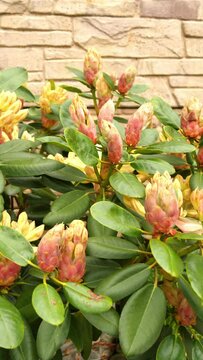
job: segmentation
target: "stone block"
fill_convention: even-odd
[[[45,59],[49,60],[53,60],[74,59],[80,59],[84,58],[85,54],[85,50],[82,49],[76,46],[71,46],[73,47],[67,48],[45,48],[44,52],[45,54]]]
[[[43,49],[41,48],[8,48],[4,47],[6,48],[1,48],[0,55],[0,68],[12,67],[19,66],[25,67],[27,70],[32,71],[42,71],[43,69]]]
[[[28,8],[29,12],[34,13],[41,13],[52,14],[53,12],[54,7],[56,0],[30,0]]]
[[[42,81],[44,80],[43,72],[29,72],[28,74],[28,78],[29,82]]]
[[[17,46],[70,46],[72,43],[72,32],[52,31],[41,32],[39,31],[0,31],[0,45],[3,46],[9,46],[7,47]]]
[[[186,100],[191,97],[194,96],[200,99],[200,100],[203,104],[203,85],[202,88],[195,89],[181,88],[175,89],[173,93],[176,99],[179,106],[183,106],[184,105]]]
[[[183,22],[183,26],[184,34],[188,37],[203,37],[203,21],[186,21],[188,22]]]
[[[189,57],[203,57],[203,38],[186,38],[185,40],[186,46],[186,50],[188,58]]]
[[[142,60],[138,60],[138,74],[141,75],[177,75],[185,75],[183,74],[190,75],[202,75],[203,73],[203,61],[200,59],[178,59],[180,60],[174,59],[140,59]]]
[[[203,87],[203,76],[170,76],[169,78],[169,82],[171,87],[179,88],[193,88],[191,87],[199,88]]]
[[[28,29],[35,30],[64,30],[71,31],[72,29],[72,23],[71,18],[64,16],[52,16],[26,15],[4,15],[6,16],[2,16],[0,20],[1,28],[19,29],[28,30]]]
[[[23,13],[26,9],[28,4],[28,0],[1,0],[0,3],[0,13],[2,14],[6,13],[10,13],[14,14]]]
[[[180,22],[176,20],[165,20],[128,18],[124,21],[122,18],[98,17],[76,17],[74,20],[74,40],[76,44],[86,49],[89,47],[96,47],[104,56],[117,57],[136,57],[140,58],[147,57],[165,57],[176,58],[184,56],[184,50]]]

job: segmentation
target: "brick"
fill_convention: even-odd
[[[1,68],[20,66],[24,67],[28,70],[37,71],[42,71],[43,69],[43,49],[29,48],[1,48],[0,55],[0,68],[3,69]]]
[[[29,11],[35,13],[54,13],[66,15],[75,15],[73,16],[81,15],[85,15],[114,16],[121,16],[125,17],[129,16],[133,16],[137,14],[138,8],[138,1],[132,0],[114,0],[110,2],[109,0],[85,0],[57,0],[59,1],[51,0],[31,0],[29,6]]]
[[[60,60],[73,58],[74,59],[80,59],[84,58],[85,54],[85,50],[82,49],[76,46],[74,46],[67,49],[61,48],[45,48],[44,52],[45,54],[45,59],[50,60],[56,60],[56,59]]]
[[[181,88],[177,89],[174,90],[174,95],[176,99],[179,106],[183,106],[186,100],[191,97],[194,96],[200,99],[201,102],[203,102],[203,86],[202,88],[196,89]]]
[[[128,18],[124,21],[120,18],[85,17],[81,18],[77,16],[74,20],[74,42],[83,48],[87,48],[93,46],[97,48],[104,56],[123,57],[136,57],[170,57],[175,58],[182,57],[184,53],[180,22],[176,20],[165,20]]]
[[[74,67],[75,67],[81,70],[83,69],[83,59],[64,59],[62,60],[45,61],[45,78],[50,78],[58,80],[65,79],[72,79],[74,75],[67,69],[67,66]],[[103,71],[110,73],[115,73],[119,76],[125,69],[127,67],[131,65],[135,66],[136,68],[136,61],[131,59],[103,59]]]
[[[72,29],[72,22],[70,18],[65,16],[46,16],[40,15],[42,16],[34,15],[36,16],[24,15],[11,15],[13,16],[8,15],[6,16],[2,16],[1,19],[1,27],[3,28],[18,29],[22,29],[29,30],[27,29],[36,30],[67,30],[71,31]]]
[[[203,21],[186,21],[188,22],[183,22],[183,24],[184,34],[188,37],[203,37]]]
[[[185,40],[186,46],[186,50],[188,57],[203,57],[203,38],[186,38]]]
[[[190,75],[203,75],[203,61],[200,59],[178,59],[180,60],[174,59],[141,59],[143,60],[138,60],[138,74],[141,75],[177,75],[185,75],[183,74]]]
[[[169,78],[169,82],[171,87],[179,87],[183,88],[187,87],[192,88],[190,87],[195,87],[200,88],[198,87],[203,87],[203,76],[170,76]]]
[[[143,17],[166,18],[189,19],[187,20],[197,19],[198,17],[198,12],[200,4],[200,0],[161,0],[141,0],[140,9],[140,15]]]
[[[72,33],[70,32],[54,31],[47,32],[33,31],[22,31],[24,32],[18,31],[0,31],[0,45],[12,47],[13,46],[36,46],[34,45],[43,46],[47,45],[50,46],[70,46],[72,42]]]
[[[28,0],[1,0],[0,3],[0,13],[11,13],[15,14],[24,12],[26,10],[28,2]]]
[[[43,72],[29,72],[28,74],[28,78],[29,82],[42,81],[44,80]]]
[[[32,81],[34,82],[29,82],[28,86],[30,91],[34,93],[36,95],[40,95],[42,90],[43,85],[44,87],[44,82],[38,82]]]

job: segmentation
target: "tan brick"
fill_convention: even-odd
[[[1,0],[0,3],[0,13],[15,13],[15,14],[24,12],[26,10],[28,2],[28,0]]]
[[[30,91],[37,95],[41,95],[40,94],[42,90],[43,85],[44,87],[44,82],[38,82],[32,81],[34,82],[29,82],[28,86]]]
[[[80,59],[84,58],[85,54],[85,50],[82,49],[76,46],[74,46],[67,49],[61,48],[45,48],[44,52],[45,54],[45,59],[50,60],[56,60],[56,59],[60,60],[71,58],[76,59]]]
[[[199,88],[203,87],[203,76],[170,76],[169,78],[169,82],[171,87],[177,87],[185,88],[197,87]]]
[[[42,81],[44,80],[43,72],[29,72],[28,74],[28,78],[29,82]]]
[[[36,46],[34,45],[43,46],[47,45],[50,46],[70,46],[72,42],[72,33],[70,32],[54,31],[47,32],[33,31],[25,31],[23,32],[19,31],[0,31],[0,45],[12,47],[13,46]]]
[[[72,30],[72,23],[71,18],[64,16],[45,16],[41,15],[41,16],[36,15],[32,16],[28,15],[15,15],[9,16],[11,15],[6,15],[1,17],[1,27],[3,28],[18,29],[22,29],[29,30],[27,29],[36,30]]]
[[[187,37],[203,37],[203,21],[186,21],[188,22],[183,22],[183,26],[184,32]]]
[[[203,38],[187,38],[185,39],[186,45],[186,51],[188,56],[191,57],[203,57]]]
[[[175,20],[164,20],[128,18],[124,21],[120,18],[85,17],[81,18],[74,18],[74,41],[83,48],[87,48],[93,46],[97,48],[104,56],[125,57],[138,57],[176,57],[182,57],[184,53],[181,31],[181,25],[179,21]]]
[[[202,88],[196,89],[181,88],[177,89],[174,90],[174,95],[177,100],[177,102],[179,106],[183,106],[186,100],[191,97],[194,96],[200,99],[201,102],[203,102],[203,86]]]
[[[138,74],[141,75],[177,75],[185,75],[183,74],[192,75],[199,75],[203,74],[203,61],[199,59],[179,59],[181,60],[173,59],[141,59],[143,60],[138,60]]]
[[[75,67],[81,70],[83,70],[83,59],[63,59],[65,60],[61,60],[45,61],[45,78],[49,78],[61,80],[59,79],[72,79],[74,75],[67,69],[67,66],[71,67]],[[103,71],[110,73],[115,73],[119,76],[125,69],[127,67],[131,65],[136,66],[136,60],[128,59],[103,59]]]
[[[43,13],[57,13],[65,15],[88,15],[111,16],[121,16],[125,17],[130,16],[134,16],[138,11],[138,1],[132,0],[115,0],[111,1],[107,0],[57,0],[31,0],[29,6],[30,12]]]
[[[144,17],[167,18],[171,18],[188,19],[190,20],[199,18],[198,17],[198,11],[200,4],[200,0],[163,0],[141,0],[140,9],[140,15]]]
[[[12,67],[19,66],[25,67],[27,70],[38,71],[43,70],[43,49],[29,48],[1,48],[0,53],[0,68]]]

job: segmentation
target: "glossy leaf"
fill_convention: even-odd
[[[152,285],[146,285],[145,287],[139,290],[129,298],[122,311],[120,319],[119,328],[120,340],[121,348],[125,356],[127,357],[139,355],[148,350],[155,342],[159,336],[164,323],[166,311],[166,303],[164,295],[160,288],[156,288]]]
[[[178,115],[165,101],[158,97],[154,97],[151,101],[152,101],[154,111],[154,115],[158,118],[161,123],[165,125],[169,125],[175,128],[175,129],[179,129],[180,127],[180,119]]]
[[[164,338],[159,346],[156,356],[156,360],[186,360],[185,351],[185,349],[180,337],[175,337],[174,335],[170,335],[165,338]]]
[[[131,163],[131,166],[139,172],[143,172],[149,174],[154,174],[158,171],[161,175],[162,174],[166,171],[170,173],[168,174],[174,174],[175,172],[175,168],[167,162],[161,159],[141,159],[137,158],[135,162]]]
[[[2,172],[0,170],[0,194],[3,192],[5,184],[5,180]]]
[[[58,136],[45,136],[37,138],[37,142],[38,141],[43,144],[44,143],[49,143],[57,146],[62,149],[66,151],[70,150],[69,149],[66,142],[60,137]]]
[[[187,153],[191,152],[195,150],[195,147],[187,142],[175,140],[170,140],[172,141],[167,141],[154,144],[153,144],[149,146],[145,149],[146,151],[151,153],[155,152],[160,153]]]
[[[103,225],[127,235],[132,236],[136,236],[139,231],[139,224],[135,218],[131,213],[119,206],[109,201],[101,201],[96,203],[92,206],[90,210],[93,217],[93,218]]]
[[[101,280],[105,278],[112,273],[121,268],[119,264],[116,262],[112,260],[106,260],[93,257],[87,255],[86,260],[86,271],[84,279],[85,286],[86,285],[91,288],[95,288],[101,281]]]
[[[203,256],[196,254],[192,254],[187,257],[186,267],[187,273],[188,278],[193,289],[196,293],[202,300],[203,302],[203,283],[202,279],[203,269]]]
[[[121,172],[117,172],[111,176],[109,181],[113,189],[121,194],[126,196],[139,198],[144,197],[145,193],[145,189],[143,184],[139,181],[135,175],[129,173]]]
[[[18,346],[19,346],[23,339],[24,335],[24,323],[22,318],[19,312],[13,304],[2,296],[0,296],[0,335],[1,333],[0,340],[0,347],[8,349],[12,349],[17,347]]]
[[[108,295],[111,299],[115,302],[130,295],[135,291],[144,286],[148,279],[150,274],[149,268],[144,264],[133,264],[126,267],[122,269],[117,271],[105,278],[100,283],[95,290],[96,293]]]
[[[9,354],[11,359],[12,360],[26,360],[30,359],[34,360],[38,360],[38,357],[36,347],[35,340],[30,327],[28,323],[25,320],[24,323],[25,329],[23,341],[21,343],[18,347],[12,350],[11,349]]]
[[[84,360],[88,360],[89,358],[92,347],[92,326],[86,319],[81,312],[75,312],[71,317],[71,324],[70,328],[69,337],[70,338],[77,349],[81,354]]]
[[[70,303],[78,309],[86,313],[99,313],[107,311],[111,308],[112,304],[112,300],[108,297],[100,295],[97,295],[94,293],[87,287],[79,283],[67,282],[64,286],[64,291],[67,298]]]
[[[181,259],[178,255],[170,246],[163,242],[159,240],[155,239],[151,239],[150,241],[150,245],[152,253],[154,257],[157,262],[166,272],[175,277],[179,277],[183,271],[183,263]]]
[[[64,129],[65,128],[71,128],[69,127],[75,128],[75,124],[73,122],[69,111],[69,107],[72,102],[72,100],[70,99],[66,101],[60,106],[59,114],[59,118],[61,123]]]
[[[70,313],[68,313],[65,318],[64,322],[61,325],[57,326],[52,325],[44,321],[42,321],[39,327],[36,340],[37,348],[38,353],[41,360],[52,360],[57,351],[64,343],[68,336],[70,325]]]
[[[128,94],[131,93],[135,93],[137,94],[142,93],[149,89],[149,86],[145,84],[136,84],[134,85],[133,85],[128,93]]]
[[[199,341],[195,340],[197,341],[194,341],[192,351],[192,360],[198,360],[203,359],[203,344]]]
[[[52,203],[51,210],[51,212],[46,215],[44,219],[44,223],[50,226],[52,226],[56,224],[61,222],[68,223],[75,219],[80,217],[85,214],[85,213],[89,207],[90,200],[87,192],[82,191],[78,190],[74,190],[62,195]]]
[[[115,89],[115,85],[113,80],[112,80],[111,76],[104,72],[103,73],[103,77],[107,84],[110,89],[114,91]]]
[[[98,154],[96,148],[93,143],[88,137],[77,130],[68,128],[70,129],[65,129],[65,137],[71,150],[75,152],[76,154],[86,165],[93,166],[97,164],[99,159]]]
[[[114,310],[113,308],[108,311],[100,314],[88,314],[83,312],[83,314],[88,321],[95,327],[103,332],[107,333],[109,335],[114,336],[118,336],[118,335],[119,316],[115,309]]]
[[[130,93],[126,95],[126,98],[128,102],[129,100],[136,103],[136,104],[140,104],[141,105],[147,102],[148,100],[145,98],[135,94]]]
[[[103,236],[99,237],[91,237],[88,239],[87,254],[93,256],[106,259],[127,259],[133,257],[138,254],[137,251],[138,250],[136,246],[131,242],[127,240],[118,237],[108,236]]]
[[[199,172],[195,172],[190,178],[190,184],[191,190],[195,190],[196,188],[203,189],[203,174],[200,170]]]
[[[17,231],[8,227],[4,226],[0,226],[0,253],[4,256],[16,263],[22,266],[26,266],[30,260],[34,257],[34,254],[33,249],[29,242]]]
[[[49,176],[60,180],[69,181],[84,181],[88,179],[85,173],[74,167],[73,166],[65,165],[63,168],[56,171],[53,171],[48,174]]]
[[[16,139],[7,142],[3,144],[1,144],[0,149],[0,160],[2,156],[3,155],[9,153],[14,153],[23,151],[27,150],[32,147],[33,147],[34,143],[32,141],[26,140]]]
[[[56,290],[51,286],[48,284],[41,284],[34,288],[32,299],[32,303],[34,308],[36,312],[42,319],[50,324],[55,325],[60,325],[64,320],[64,316],[65,312],[63,304],[60,296]]]
[[[192,288],[189,283],[186,279],[182,277],[178,281],[180,287],[191,306],[196,313],[198,317],[202,320],[203,320],[203,308],[201,299],[199,298]]]
[[[21,86],[15,91],[17,95],[20,99],[22,99],[27,102],[35,102],[36,100],[35,96],[33,95],[31,91],[24,86]]]
[[[0,71],[0,91],[5,90],[11,91],[15,91],[18,88],[24,83],[26,83],[28,79],[28,75],[26,69],[25,69],[21,67],[11,67],[13,68],[8,68],[4,70]]]
[[[88,217],[87,225],[88,233],[89,237],[106,236],[112,236],[116,235],[116,231],[113,230],[101,224],[93,218],[91,214],[89,214]]]
[[[152,144],[156,142],[159,136],[159,134],[157,130],[155,129],[146,129],[142,130],[140,141],[139,140],[138,146],[147,146]]]

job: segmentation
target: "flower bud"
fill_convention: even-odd
[[[131,146],[135,147],[138,143],[140,139],[143,125],[143,120],[137,112],[135,112],[129,119],[127,125],[126,124],[125,135],[126,135],[125,140],[128,146]]]
[[[114,100],[109,99],[101,108],[98,115],[99,127],[101,126],[101,120],[105,120],[111,122],[113,122],[113,120],[115,112],[115,107],[113,101]]]
[[[147,184],[146,189],[145,207],[146,213],[146,218],[149,223],[154,226],[154,233],[168,233],[175,223],[179,216],[180,211],[179,210],[178,200],[174,186],[173,181],[168,172],[166,172],[161,176],[160,173],[156,173],[153,177],[150,183]]]
[[[107,143],[108,156],[109,160],[112,164],[118,164],[122,156],[123,146],[121,137],[117,129],[114,124],[108,121],[104,120],[102,120],[100,124],[100,130],[102,134]]]
[[[145,217],[145,209],[143,205],[142,205],[140,201],[135,198],[132,198],[127,196],[123,196],[123,200],[125,205],[129,208],[137,213],[142,216]]]
[[[59,271],[58,276],[59,280],[66,281],[79,282],[84,275],[85,272],[86,262],[85,252],[87,243],[88,235],[87,229],[86,229],[83,221],[79,220],[74,220],[70,225],[68,229],[66,229],[64,234],[62,246],[61,247],[60,260],[58,268]]]
[[[95,85],[97,93],[97,96],[99,100],[99,108],[101,108],[108,100],[112,98],[112,95],[111,90],[108,85],[104,78],[102,72],[97,78]]]
[[[187,101],[182,111],[181,116],[181,126],[185,135],[191,138],[196,138],[202,135],[203,133],[203,128],[202,124],[203,120],[203,115],[202,104],[197,98],[193,97]]]
[[[135,67],[131,66],[132,67],[128,67],[124,73],[123,73],[119,79],[118,84],[118,91],[122,94],[124,94],[128,92],[132,86],[133,85],[136,73],[136,71]]]
[[[176,320],[183,326],[189,326],[196,325],[196,315],[194,311],[190,305],[187,300],[183,295],[179,305],[177,309]]]
[[[198,151],[197,158],[199,164],[202,165],[203,165],[203,146],[201,146]]]
[[[37,258],[38,264],[41,269],[46,272],[51,272],[55,270],[58,266],[59,264],[60,248],[62,240],[63,240],[64,226],[63,224],[58,224],[60,225],[56,225],[45,234],[42,238],[38,246],[37,254]]]
[[[197,212],[199,220],[202,221],[203,221],[203,189],[196,188],[195,190],[191,192],[190,199],[192,204],[194,208]]]
[[[0,286],[8,286],[10,285],[18,278],[21,268],[19,265],[6,258],[2,256],[0,256]]]
[[[51,113],[51,106],[55,104],[61,105],[62,104],[66,101],[68,97],[68,93],[66,90],[59,86],[55,86],[55,87],[53,90],[50,82],[43,87],[41,95],[39,99],[39,103],[42,113],[42,114],[46,114]]]
[[[87,82],[91,85],[93,85],[94,79],[95,81],[96,76],[101,68],[101,58],[100,54],[94,49],[92,48],[88,50],[85,56],[84,65],[84,75]]]

